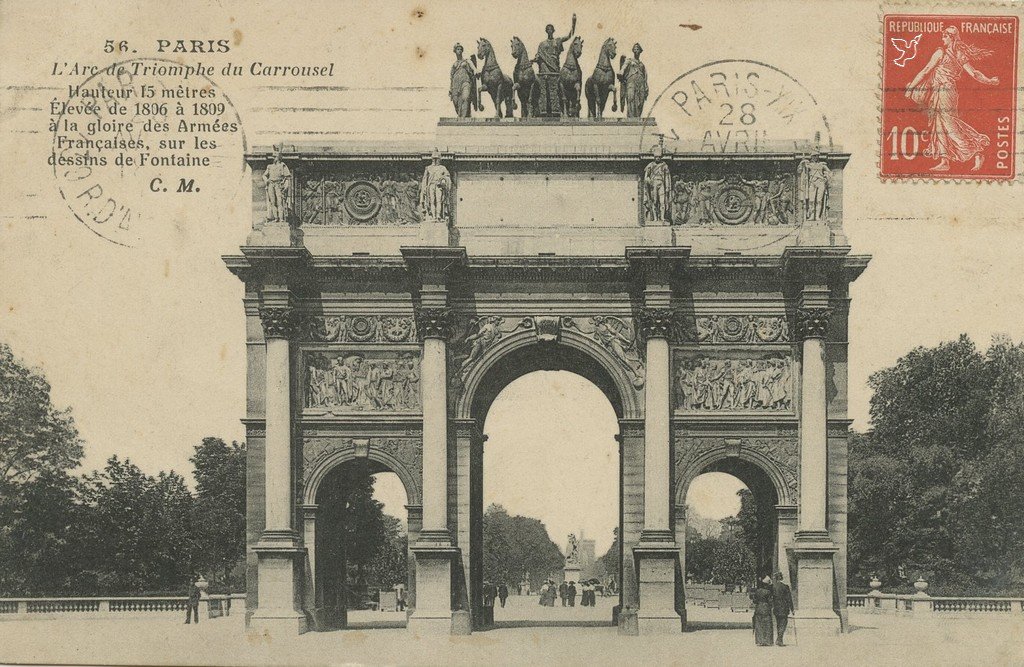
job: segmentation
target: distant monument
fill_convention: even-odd
[[[579,546],[575,534],[568,535],[568,543],[566,551],[565,565],[563,570],[564,580],[567,582],[580,582],[581,569],[579,557]]]

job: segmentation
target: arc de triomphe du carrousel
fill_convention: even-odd
[[[756,142],[711,144],[653,116],[679,112],[681,105],[646,99],[647,72],[638,44],[613,72],[614,41],[605,42],[584,104],[579,89],[561,85],[559,71],[580,56],[573,39],[560,65],[561,39],[550,35],[510,88],[481,41],[479,68],[458,53],[450,75],[454,118],[441,118],[432,141],[401,144],[349,143],[257,147],[245,157],[253,172],[253,228],[237,255],[224,257],[229,269],[243,281],[248,353],[247,397],[248,626],[291,634],[345,624],[344,569],[323,562],[321,543],[335,529],[322,505],[333,475],[354,461],[399,476],[408,496],[410,630],[419,633],[465,632],[482,626],[483,423],[493,400],[506,384],[534,370],[568,370],[588,379],[604,392],[618,416],[620,587],[616,618],[635,611],[640,634],[680,633],[685,624],[685,496],[691,480],[707,471],[729,472],[752,490],[765,531],[757,565],[764,574],[780,569],[793,586],[800,631],[838,632],[846,623],[847,340],[850,284],[866,267],[869,258],[852,254],[843,231],[843,171],[849,157],[829,138],[762,133]],[[471,117],[481,96],[496,102],[501,118]],[[613,117],[602,108],[610,88],[620,92],[624,117]]]

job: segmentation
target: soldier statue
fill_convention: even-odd
[[[659,143],[653,150],[654,160],[647,165],[644,171],[644,193],[645,219],[649,222],[667,222],[670,218],[670,196],[672,191],[671,174],[667,163],[662,160],[663,148]]]
[[[537,63],[541,91],[539,108],[541,116],[559,116],[561,112],[561,101],[558,82],[561,68],[560,56],[564,48],[563,44],[575,35],[576,17],[573,13],[570,33],[564,37],[554,37],[554,26],[550,24],[545,27],[547,38],[539,44],[536,55],[533,61]]]
[[[289,167],[281,160],[282,146],[276,146],[274,158],[263,173],[263,178],[266,192],[267,218],[267,223],[282,223],[287,224],[290,207],[292,177]]]
[[[641,116],[645,102],[648,96],[648,79],[645,65],[641,61],[640,56],[643,50],[640,44],[636,43],[632,47],[633,58],[623,58],[618,77],[620,81],[620,98],[628,118],[637,118]]]
[[[816,152],[811,159],[804,158],[798,165],[800,195],[803,206],[804,220],[815,221],[825,219],[828,208],[829,189],[832,177],[831,171],[827,163],[820,158],[820,153]]]
[[[450,211],[450,200],[452,185],[452,181],[450,173],[446,167],[440,164],[440,152],[434,151],[431,156],[432,160],[430,165],[425,168],[421,184],[420,197],[420,208],[424,220],[435,222],[448,222]]]
[[[454,106],[457,117],[464,118],[470,117],[472,109],[477,109],[476,73],[472,63],[468,60],[463,58],[463,46],[457,43],[454,47],[455,61],[451,68],[450,77],[451,81],[449,96]]]

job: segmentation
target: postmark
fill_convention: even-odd
[[[241,118],[228,96],[209,78],[214,69],[167,60],[146,58],[117,62],[93,72],[83,82],[67,84],[67,95],[50,103],[53,146],[49,159],[59,193],[73,216],[96,235],[119,246],[134,247],[142,243],[154,224],[181,209],[206,210],[212,222],[217,220],[216,204],[231,197],[243,181],[246,140]],[[174,197],[188,197],[189,203],[174,202]]]
[[[744,153],[808,152],[817,149],[829,152],[833,147],[829,123],[814,97],[797,79],[775,66],[754,60],[733,59],[710,62],[679,75],[661,92],[650,107],[641,136],[641,153],[649,152],[653,145],[662,141],[673,152],[720,154]]]
[[[941,180],[1013,180],[1016,176],[1017,74],[1019,39],[1019,17],[1008,15],[885,14],[882,19],[882,52],[880,152],[880,176],[884,179],[923,178]]]

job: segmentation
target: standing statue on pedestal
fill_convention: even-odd
[[[568,537],[568,546],[566,560],[565,558],[566,565],[575,565],[579,563],[578,542],[575,534],[570,534]]]
[[[671,175],[669,165],[662,160],[663,148],[659,144],[653,150],[654,160],[648,164],[644,171],[644,194],[645,220],[649,222],[656,222],[667,223],[670,219],[670,194],[672,190]]]
[[[558,116],[562,107],[559,91],[560,55],[563,50],[563,43],[574,36],[577,16],[573,13],[571,30],[568,36],[554,38],[554,26],[549,24],[545,27],[547,38],[539,44],[534,60],[538,65],[538,73],[541,88],[540,101],[540,115],[549,117]]]
[[[453,49],[456,59],[451,68],[450,77],[451,81],[449,96],[454,106],[457,117],[464,118],[470,117],[472,108],[477,110],[476,73],[471,62],[463,57],[463,45],[456,43]]]
[[[288,224],[288,213],[291,208],[291,197],[292,175],[287,165],[283,163],[281,156],[282,146],[276,146],[274,160],[269,164],[263,174],[263,179],[266,191],[267,223]]]
[[[628,118],[639,118],[642,114],[643,108],[649,92],[647,74],[645,65],[641,62],[640,56],[643,50],[640,44],[636,42],[632,49],[634,58],[624,58],[620,64],[620,72],[619,77],[621,89],[620,98],[624,109]]]
[[[440,164],[440,155],[436,150],[431,157],[433,162],[425,168],[420,190],[420,207],[423,219],[429,222],[439,222],[448,223],[450,214],[450,201],[452,186],[452,181],[450,173],[446,167]]]
[[[811,159],[804,158],[798,165],[798,180],[800,191],[800,197],[803,207],[804,220],[814,221],[825,219],[828,208],[829,198],[829,192],[832,176],[831,170],[826,162],[820,158],[820,154],[816,152]]]

